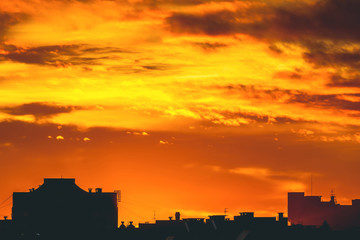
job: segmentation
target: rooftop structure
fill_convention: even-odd
[[[331,200],[327,202],[325,201],[321,201],[321,196],[305,196],[303,192],[288,192],[288,216],[290,223],[294,225],[299,224],[303,225],[322,226],[324,223],[329,225],[331,229],[341,230],[346,229],[356,228],[360,228],[360,199],[352,200],[352,205],[341,205],[337,203],[334,194],[331,195]]]

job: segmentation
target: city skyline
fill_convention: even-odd
[[[25,191],[38,185],[45,178],[75,178],[82,189],[102,187],[105,191],[122,190],[122,201],[119,206],[119,219],[138,222],[155,219],[164,219],[176,212],[182,212],[183,217],[197,217],[223,213],[226,207],[232,216],[240,211],[255,212],[260,216],[273,216],[280,212],[286,212],[287,192],[304,192],[308,195],[322,195],[324,200],[328,200],[332,189],[341,204],[349,204],[360,195],[359,178],[360,160],[360,86],[359,75],[360,37],[357,30],[360,24],[360,3],[355,0],[244,0],[25,0],[0,1],[0,161],[1,167],[0,218],[11,215],[11,204],[8,199],[12,192]]]
[[[271,217],[263,217],[255,216],[254,212],[240,212],[232,218],[228,215],[226,208],[224,214],[201,217],[184,218],[179,211],[167,219],[154,219],[154,222],[143,222],[135,226],[133,221],[118,223],[118,204],[121,196],[118,191],[112,192],[104,192],[102,188],[83,190],[76,183],[75,178],[45,178],[43,183],[37,188],[32,188],[25,192],[13,192],[12,220],[6,219],[0,220],[0,237],[6,239],[64,239],[133,239],[205,239],[246,239],[253,240],[266,238],[275,239],[339,239],[354,239],[359,236],[360,221],[359,217],[360,209],[360,199],[352,199],[352,205],[342,205],[338,204],[333,194],[330,201],[321,201],[321,196],[305,196],[304,192],[288,192],[288,218],[281,212]]]
[[[110,229],[116,229],[121,221],[120,229],[125,227],[124,215],[118,216],[119,204],[122,204],[122,197],[121,190],[116,190],[109,192],[104,192],[101,187],[93,188],[83,189],[77,185],[75,178],[44,178],[44,182],[38,187],[31,188],[25,192],[14,192],[12,195],[12,208],[11,219],[5,216],[3,222],[11,220],[19,227],[31,228],[37,225],[43,229],[51,229],[55,226],[62,226],[71,229],[76,226],[80,229],[96,228],[101,226]],[[335,194],[331,192],[330,201],[321,200],[321,196],[311,195],[306,196],[304,192],[288,192],[287,203],[287,214],[283,212],[278,212],[278,217],[261,217],[257,216],[257,219],[266,219],[270,221],[280,221],[283,226],[293,226],[300,225],[320,228],[325,223],[333,230],[339,230],[356,229],[359,225],[359,221],[360,199],[352,199],[351,205],[344,205],[337,202]],[[224,221],[230,220],[228,208],[224,208],[224,214],[209,215],[205,217],[220,218]],[[237,213],[247,220],[254,217],[255,212],[245,212],[241,211]],[[153,222],[158,223],[172,221],[174,216],[169,216],[169,220],[157,220],[155,210]],[[193,220],[197,219],[201,221],[205,219],[198,216],[183,219]],[[181,213],[176,211],[175,216],[176,221],[180,220]],[[143,221],[134,224],[147,225],[151,221]],[[134,221],[128,221],[133,228]],[[234,216],[234,220],[239,219],[239,216]],[[4,200],[0,205],[7,204]]]

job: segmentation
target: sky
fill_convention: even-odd
[[[340,204],[351,204],[351,199],[360,198],[360,42],[360,2],[356,0],[110,0],[4,0],[0,2],[0,159],[1,168],[0,217],[11,216],[11,192],[26,191],[43,183],[43,178],[76,178],[76,183],[84,189],[102,187],[104,191],[122,190],[119,206],[119,221],[143,222],[164,219],[178,211],[185,217],[200,217],[227,212],[231,217],[243,211],[254,211],[256,216],[274,216],[278,212],[287,212],[287,191],[303,191],[308,195],[320,195],[328,201],[332,189]]]

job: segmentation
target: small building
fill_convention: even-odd
[[[29,192],[13,192],[13,199],[12,218],[15,228],[20,229],[29,230],[39,232],[53,232],[57,230],[65,231],[86,231],[87,229],[98,230],[116,229],[118,225],[118,218],[117,195],[115,192],[102,192],[102,188],[97,188],[95,192],[90,191],[85,191],[75,184],[75,179],[71,178],[45,178],[44,183],[37,188],[30,189]]]

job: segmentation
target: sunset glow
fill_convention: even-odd
[[[288,191],[304,191],[310,195],[310,178],[313,177],[313,193],[328,199],[333,189],[341,204],[350,204],[352,198],[360,198],[359,174],[360,166],[360,33],[360,2],[355,0],[242,0],[5,0],[0,3],[0,146],[1,176],[0,217],[11,216],[11,200],[5,200],[15,191],[26,191],[41,184],[44,177],[72,177],[82,189],[101,187],[106,191],[122,190],[122,201],[119,205],[119,220],[141,222],[157,219],[165,219],[180,210],[183,217],[205,217],[211,214],[222,214],[226,207],[230,216],[242,211],[254,211],[256,215],[267,216],[286,211],[286,199]]]

